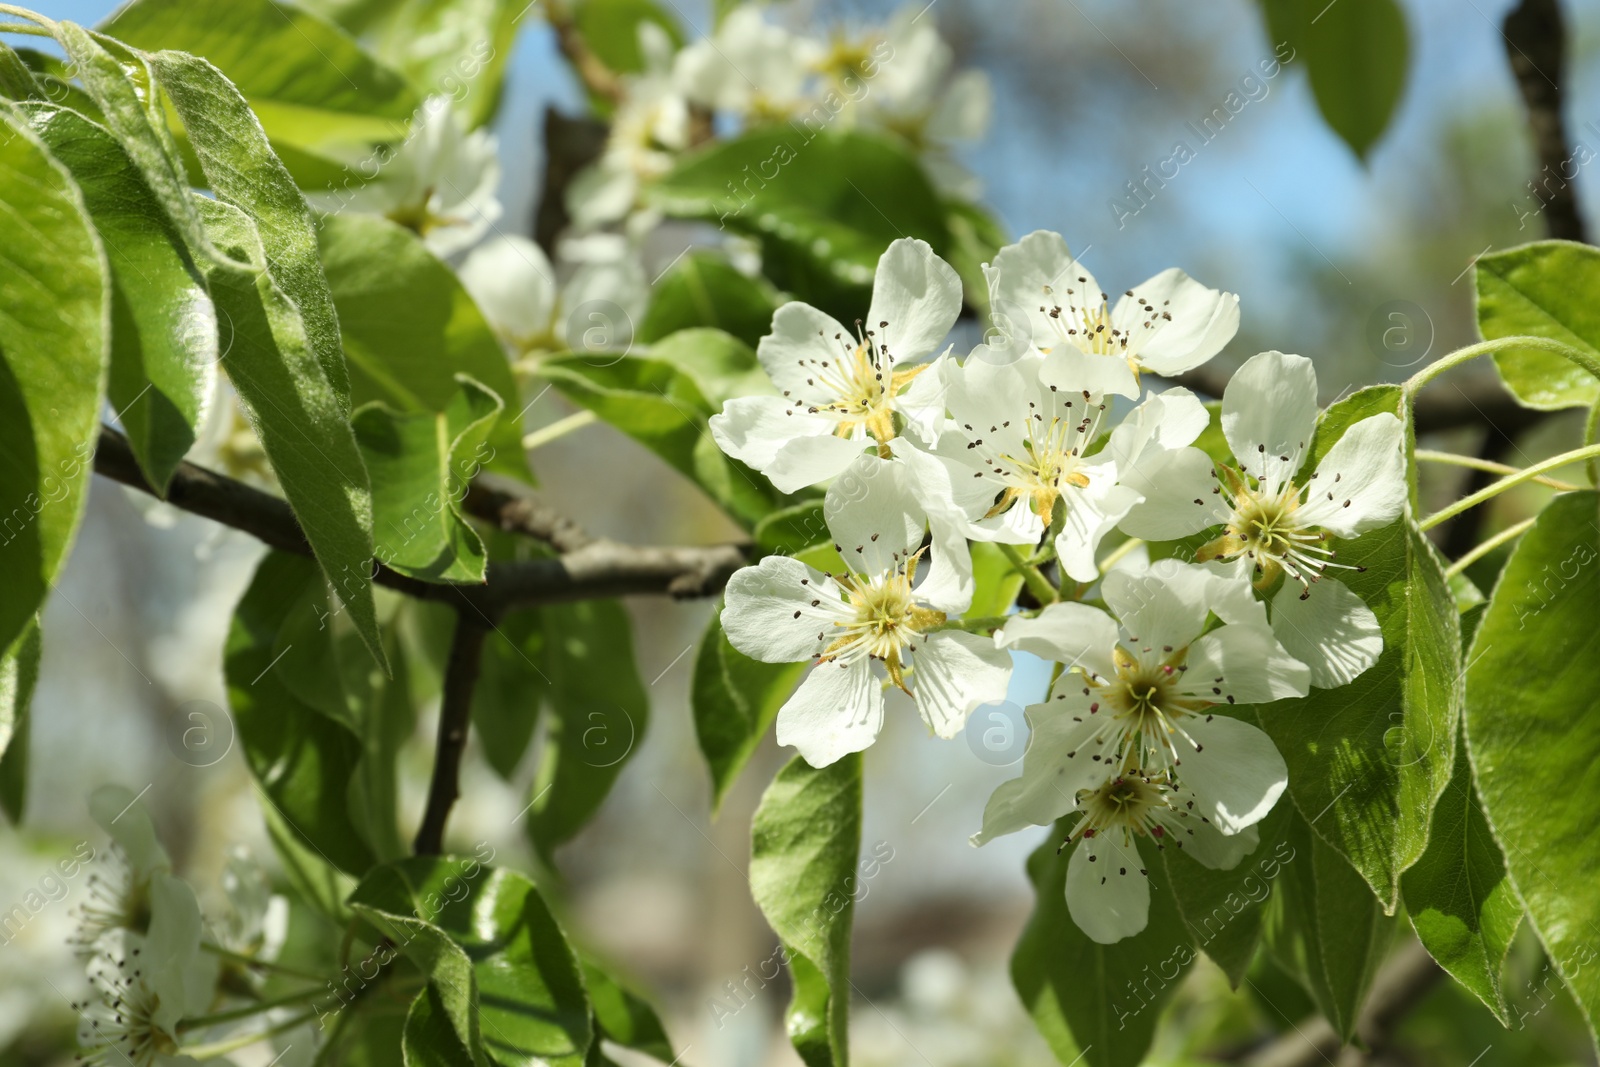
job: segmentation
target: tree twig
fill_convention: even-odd
[[[1558,0],[1523,0],[1506,15],[1502,27],[1508,62],[1522,96],[1539,166],[1530,186],[1539,202],[1549,237],[1586,243],[1585,225],[1578,208],[1573,179],[1576,171],[1563,114],[1566,32]]]
[[[685,599],[718,594],[732,573],[748,561],[749,546],[736,544],[701,546],[651,546],[626,544],[590,536],[534,499],[528,490],[507,479],[488,479],[481,491],[468,492],[467,506],[490,522],[550,543],[561,555],[546,559],[490,562],[484,584],[431,583],[413,579],[377,563],[373,582],[416,598],[446,602],[485,618],[496,618],[505,611],[534,604],[634,595],[664,594]],[[184,461],[168,485],[167,503],[249,534],[273,548],[309,557],[312,550],[287,501],[218,473]],[[154,496],[159,496],[139,469],[125,436],[103,426],[94,461],[97,473]]]
[[[436,742],[434,766],[425,811],[414,842],[414,852],[418,855],[434,855],[442,852],[444,830],[451,808],[460,795],[459,777],[470,721],[473,695],[480,670],[482,652],[489,628],[489,621],[473,617],[468,611],[458,611],[442,687],[442,699]]]
[[[1398,949],[1378,975],[1357,1023],[1357,1038],[1366,1051],[1355,1048],[1341,1050],[1342,1042],[1332,1026],[1320,1016],[1303,1022],[1242,1061],[1249,1067],[1322,1067],[1329,1064],[1348,1067],[1365,1062],[1392,1044],[1397,1025],[1434,987],[1445,973],[1414,938]]]

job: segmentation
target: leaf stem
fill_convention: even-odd
[[[1516,474],[1520,469],[1510,465],[1478,457],[1455,453],[1424,449],[1416,449],[1413,456],[1419,461],[1430,462],[1463,467],[1499,474]],[[1533,479],[1537,483],[1562,491],[1577,491],[1581,486],[1547,477],[1540,476]]]
[[[1425,531],[1520,484],[1527,482],[1548,471],[1600,455],[1600,445],[1591,445],[1586,447],[1568,451],[1542,461],[1499,480],[1479,491],[1459,500],[1424,519],[1418,526]]]
[[[0,3],[0,14],[15,16],[45,28],[49,35],[54,36],[54,28],[57,24],[55,21],[41,14],[19,6],[4,3]],[[11,32],[26,33],[26,30],[14,30],[7,28],[4,32]]]
[[[546,426],[525,435],[522,440],[523,451],[531,451],[550,443],[572,432],[598,421],[596,413],[588,409],[583,409]]]
[[[1058,591],[1035,564],[1024,557],[1022,553],[1016,546],[1002,543],[997,546],[1013,568],[1023,579],[1025,584],[1042,605],[1057,602],[1060,598]]]
[[[228,949],[220,945],[209,942],[202,942],[200,948],[204,951],[220,958],[252,968],[268,971],[286,976],[312,981],[325,981],[325,976],[254,957]]]
[[[1130,537],[1111,552],[1099,563],[1099,569],[1103,573],[1109,570],[1113,565],[1121,560],[1145,542],[1142,538]]]
[[[53,37],[51,31],[43,26],[31,23],[0,23],[0,33],[45,37]]]
[[[1002,627],[1019,616],[987,616],[981,617],[948,620],[934,628],[934,632],[946,630],[958,630],[968,632],[991,631]]]
[[[178,1051],[181,1055],[200,1060],[212,1059],[251,1045],[274,1035],[297,1027],[316,1018],[319,1014],[314,1010],[300,1014],[262,1030],[238,1035],[207,1044],[181,1047]]]
[[[1519,335],[1480,342],[1445,355],[1422,369],[1404,383],[1403,388],[1407,397],[1415,397],[1422,387],[1444,372],[1484,355],[1512,349],[1529,349],[1549,352],[1564,357],[1600,380],[1600,361],[1592,356],[1550,339],[1536,336]]]
[[[178,1025],[179,1032],[183,1032],[250,1018],[279,1007],[305,1003],[327,993],[325,985],[312,989],[304,989],[288,994],[255,1002],[241,1007],[205,1015],[183,1018]]]
[[[1533,525],[1538,516],[1534,516],[1513,525],[1480,543],[1448,566],[1445,571],[1446,578],[1451,578],[1459,574],[1472,564],[1500,546],[1519,537]]]

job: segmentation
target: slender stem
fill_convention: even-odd
[[[1600,455],[1600,445],[1593,445],[1559,454],[1497,481],[1476,493],[1457,501],[1423,520],[1419,525],[1425,531],[1520,484],[1527,482],[1548,471]]]
[[[1026,559],[1016,546],[1002,543],[997,546],[1016,572],[1022,576],[1025,584],[1042,605],[1057,602],[1060,598],[1060,594],[1035,564]]]
[[[488,630],[481,620],[469,616],[466,611],[459,611],[445,672],[434,765],[426,809],[414,842],[414,852],[419,855],[434,855],[442,851],[444,829],[452,806],[459,796],[459,775],[469,727],[473,694],[480,670],[481,656]]]
[[[182,1047],[177,1051],[182,1055],[202,1060],[215,1058],[256,1043],[274,1035],[297,1027],[316,1018],[319,1014],[315,1010],[289,1018],[264,1030],[238,1035],[207,1044]]]
[[[933,629],[936,631],[949,630],[958,630],[968,632],[991,631],[1002,627],[1019,616],[988,616],[948,620]]]
[[[230,950],[222,946],[209,942],[202,942],[200,946],[202,950],[218,957],[256,969],[264,970],[291,977],[320,982],[325,980],[325,976],[275,963]]]
[[[49,29],[30,23],[19,24],[13,23],[0,23],[0,33],[46,37],[54,36]]]
[[[320,986],[314,989],[301,990],[278,997],[262,1000],[237,1008],[205,1015],[187,1017],[180,1021],[178,1029],[183,1032],[245,1019],[279,1007],[304,1003],[326,994],[326,986]]]
[[[0,3],[0,14],[15,16],[45,28],[53,33],[53,29],[58,23],[41,14],[19,6],[4,3]],[[5,32],[28,32],[9,30]]]
[[[1452,563],[1444,572],[1447,578],[1456,576],[1476,561],[1502,545],[1519,537],[1533,525],[1537,515],[1517,523],[1487,539]]]
[[[1406,395],[1413,397],[1428,383],[1445,372],[1481,356],[1512,349],[1545,351],[1561,356],[1578,365],[1600,380],[1600,360],[1554,340],[1541,337],[1520,335],[1486,341],[1460,349],[1444,356],[1423,368],[1403,384]]]
[[[1583,440],[1585,445],[1594,445],[1600,438],[1600,399],[1597,400],[1587,415]],[[1591,485],[1600,489],[1600,459],[1591,459],[1587,465],[1587,473]]]
[[[1102,573],[1108,571],[1113,565],[1121,560],[1145,542],[1143,539],[1130,537],[1110,553],[1100,562],[1099,567]]]
[[[584,409],[525,435],[522,440],[522,446],[525,451],[531,451],[558,439],[567,434],[596,422],[599,418],[593,410]]]
[[[1483,458],[1448,452],[1424,449],[1416,449],[1413,456],[1419,461],[1437,463],[1470,468],[1496,474],[1513,474],[1518,472],[1519,468]],[[1574,484],[1547,477],[1540,476],[1533,479],[1537,483],[1562,491],[1574,491],[1581,488]]]

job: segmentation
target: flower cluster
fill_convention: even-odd
[[[1067,897],[1072,917],[1091,938],[1108,944],[1144,929],[1149,906],[1148,849],[1182,848],[1204,865],[1229,869],[1256,846],[1256,826],[1287,788],[1287,767],[1273,744],[1242,709],[1345,684],[1375,663],[1384,645],[1376,615],[1335,575],[1361,569],[1336,557],[1336,542],[1395,522],[1406,500],[1401,422],[1384,413],[1350,425],[1308,474],[1306,460],[1318,419],[1316,374],[1307,358],[1268,351],[1249,359],[1226,386],[1217,422],[1232,459],[1197,448],[1214,415],[1186,388],[1146,391],[1145,375],[1172,376],[1207,362],[1234,337],[1239,300],[1168,269],[1111,301],[1058,235],[1039,231],[1000,251],[984,270],[998,329],[961,359],[945,344],[963,303],[957,274],[921,240],[897,240],[879,260],[868,317],[849,326],[802,302],[781,306],[757,351],[777,394],[733,399],[710,422],[718,446],[792,494],[826,483],[821,509],[833,551],[822,571],[795,557],[770,556],[730,581],[721,623],[734,648],[760,661],[814,663],[777,718],[777,737],[817,767],[868,747],[879,733],[889,686],[907,693],[934,734],[952,738],[974,708],[1007,695],[1013,651],[1032,653],[1057,665],[1048,699],[1028,709],[1031,736],[1020,777],[999,786],[973,842],[1070,819]],[[973,543],[995,543],[1025,580],[1029,600],[1002,618],[962,620],[974,597]],[[1126,541],[1107,552],[1113,530]]]

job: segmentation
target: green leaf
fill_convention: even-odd
[[[36,617],[0,657],[0,805],[14,825],[20,823],[24,814],[27,790],[31,725],[31,702],[38,675],[41,652],[40,626]]]
[[[278,633],[308,604],[303,595],[320,581],[315,565],[310,560],[275,552],[264,557],[235,613],[223,659],[230,706],[249,768],[295,838],[331,865],[359,877],[376,859],[351,810],[350,792],[362,754],[362,741],[350,728],[299,698],[285,679],[305,663],[306,649],[296,658],[293,647],[275,653]]]
[[[590,956],[584,953],[581,957],[585,983],[598,1025],[599,1035],[615,1043],[648,1054],[668,1064],[676,1057],[664,1028],[654,1009]]]
[[[1071,830],[1065,819],[1028,859],[1027,870],[1037,895],[1034,910],[1010,960],[1013,984],[1039,1030],[1062,1065],[1081,1060],[1090,1067],[1133,1067],[1142,1061],[1151,1044],[1161,1007],[1174,995],[1181,976],[1196,956],[1167,886],[1151,884],[1149,923],[1142,932],[1111,945],[1097,944],[1079,929],[1068,912],[1065,896],[1065,878],[1071,851],[1058,852],[1058,844]]]
[[[273,848],[286,882],[304,902],[339,928],[347,927],[353,916],[344,902],[356,884],[356,880],[331,862],[293,830],[275,806],[263,805],[261,812]]]
[[[105,248],[113,285],[109,397],[144,474],[157,490],[164,490],[174,469],[195,441],[198,424],[213,391],[219,347],[216,310],[188,250],[153,191],[111,132],[72,111],[47,105],[29,105],[24,110],[41,139],[74,176]]]
[[[1224,971],[1234,989],[1238,988],[1252,964],[1260,939],[1266,903],[1273,877],[1290,847],[1280,835],[1276,841],[1264,825],[1261,844],[1232,870],[1210,869],[1179,849],[1164,849],[1161,856],[1177,910],[1193,942]],[[1277,826],[1281,820],[1272,820],[1270,826]]]
[[[303,7],[266,0],[132,0],[100,27],[101,31],[136,48],[151,51],[167,48],[207,59],[239,89],[271,138],[306,148],[398,139],[421,100],[401,75],[370,56],[343,29]]]
[[[487,434],[504,406],[496,395],[463,374],[455,399],[443,413],[402,414],[376,402],[355,412],[352,424],[372,485],[376,557],[401,574],[428,581],[483,582],[486,559],[483,543],[460,508],[470,479],[480,467]]]
[[[684,42],[682,33],[674,19],[653,0],[584,0],[575,7],[574,20],[580,33],[599,59],[612,71],[630,73],[642,71],[645,66],[639,43],[639,28],[644,22],[660,26],[677,50]]]
[[[481,1054],[506,1067],[581,1067],[595,1035],[579,962],[536,887],[524,876],[508,869],[491,867],[477,858],[415,857],[377,868],[362,881],[351,897],[351,906],[383,930],[432,978],[424,1009],[414,1004],[407,1026],[408,1052],[422,1048],[412,1041],[414,1034],[453,1035],[470,1058],[448,1057],[424,1062],[474,1062]]]
[[[642,740],[649,721],[649,700],[635,663],[628,614],[619,601],[599,600],[544,606],[540,612],[544,628],[545,657],[543,671],[548,680],[547,733],[539,769],[532,787],[535,799],[528,815],[528,835],[547,859],[556,847],[572,838],[589,821],[609,793],[624,764]]]
[[[522,449],[517,384],[495,335],[452,270],[436,258],[413,232],[380,217],[352,214],[323,217],[318,236],[328,282],[337,306],[344,347],[350,366],[352,397],[357,404],[378,399],[403,412],[444,412],[457,396],[456,374],[468,375],[498,395],[505,405],[488,439],[493,450],[485,465],[514,476],[528,476]]]
[[[798,555],[818,546],[831,546],[831,538],[824,519],[821,498],[812,499],[770,512],[757,523],[752,532],[755,544],[761,555],[775,554]]]
[[[1427,852],[1401,879],[1406,906],[1420,941],[1440,965],[1486,1005],[1505,1026],[1511,1027],[1509,1008],[1500,986],[1500,972],[1521,918],[1522,908],[1506,872],[1504,860],[1486,819],[1473,780],[1464,739],[1458,743],[1455,771],[1435,811]]]
[[[1592,295],[1600,291],[1600,250],[1570,241],[1542,241],[1478,257],[1475,269],[1478,330],[1486,340],[1522,335],[1543,336],[1600,359],[1600,316],[1595,309]],[[1600,394],[1600,383],[1581,367],[1553,353],[1527,350],[1496,352],[1493,358],[1504,383],[1524,406],[1545,410],[1592,405]]]
[[[106,258],[76,183],[20,117],[8,109],[0,109],[0,344],[0,575],[4,575],[5,593],[0,598],[0,649],[9,649],[31,624],[64,563],[83,513],[104,396],[110,332],[111,287]]]
[[[253,275],[214,263],[208,272],[212,295],[227,331],[223,364],[285,493],[323,569],[376,660],[384,662],[370,577],[373,555],[371,498],[367,474],[341,401],[309,346],[297,305],[263,269]],[[249,219],[237,209],[216,201],[205,201],[205,216],[212,240],[246,262],[260,265],[268,254]]]
[[[772,316],[780,301],[777,292],[764,279],[743,274],[724,257],[712,252],[693,252],[680,259],[653,285],[650,303],[635,338],[648,345],[678,331],[698,326],[719,328],[753,348],[770,329]]]
[[[1329,5],[1323,0],[1262,0],[1274,47],[1285,41],[1295,50],[1292,59],[1303,63],[1308,69],[1312,92],[1325,122],[1363,160],[1389,124],[1405,86],[1408,58],[1408,31],[1403,11],[1394,0],[1343,0]]]
[[[249,260],[266,274],[300,312],[306,342],[343,412],[348,413],[350,389],[340,342],[337,312],[317,253],[317,237],[310,210],[285,167],[271,149],[261,125],[235,86],[207,61],[181,52],[159,51],[150,57],[154,72],[181,119],[209,187],[219,201],[240,209],[255,225],[263,255]]]
[[[1386,916],[1366,887],[1361,875],[1336,851],[1325,844],[1301,816],[1290,811],[1285,831],[1293,853],[1282,862],[1282,874],[1266,926],[1266,942],[1280,963],[1298,977],[1336,1031],[1348,1042],[1353,1036],[1359,1012],[1399,920]]]
[[[987,542],[970,542],[975,588],[973,600],[965,614],[969,619],[1004,615],[1015,602],[1023,584],[1023,580],[998,546]]]
[[[900,237],[922,238],[941,256],[951,244],[944,207],[913,155],[889,139],[857,131],[816,130],[801,122],[743,134],[687,156],[648,193],[668,215],[707,220],[761,240],[764,272],[781,288],[847,322],[866,313],[876,262],[890,243]]]
[[[590,410],[653,451],[693,481],[738,522],[749,527],[771,511],[782,499],[770,483],[722,453],[709,433],[707,422],[714,410],[692,377],[663,360],[638,356],[598,356],[567,355],[541,361],[538,371],[571,401]]]
[[[1346,686],[1314,690],[1306,697],[1257,707],[1257,719],[1286,759],[1290,794],[1303,816],[1314,821],[1316,833],[1355,865],[1390,914],[1398,903],[1400,874],[1423,855],[1433,807],[1451,777],[1461,689],[1459,618],[1438,557],[1408,517],[1351,541],[1333,541],[1340,563],[1365,566],[1364,572],[1339,571],[1339,579],[1371,607],[1383,629],[1384,649],[1377,663]],[[1366,388],[1330,408],[1318,429],[1308,466],[1321,458],[1350,423],[1382,411],[1393,411],[1398,400],[1397,386]]]
[[[518,18],[530,11],[524,0],[399,0],[369,14],[358,31],[380,58],[403,72],[422,93],[448,95],[475,126],[486,122],[494,113],[501,94],[503,74],[514,48]]]
[[[1600,634],[1594,623],[1594,605],[1600,601],[1600,532],[1600,495],[1586,490],[1555,497],[1512,551],[1473,640],[1466,675],[1466,737],[1483,810],[1502,850],[1506,871],[1556,969],[1567,984],[1593,1032],[1600,1013],[1600,969],[1595,968],[1594,930],[1600,929],[1600,893],[1596,892],[1593,858],[1600,843],[1600,690],[1594,685],[1595,644]]]
[[[790,1040],[808,1067],[846,1067],[848,1056],[848,1010],[850,998],[850,940],[856,889],[855,874],[861,840],[862,798],[861,756],[856,752],[819,771],[795,756],[778,774],[766,790],[752,821],[752,852],[749,874],[752,895],[783,945],[794,983],[794,993],[785,1018]]]
[[[755,395],[775,395],[777,391],[749,344],[719,329],[709,328],[694,328],[676,332],[651,345],[650,357],[673,366],[693,382],[713,413],[720,411],[727,401],[736,397]]]
[[[13,48],[0,40],[0,97],[13,100],[37,99],[43,95],[44,90],[29,67]]]
[[[481,750],[492,768],[506,781],[512,780],[533,736],[541,704],[548,698],[549,678],[542,666],[546,659],[546,633],[539,610],[525,609],[509,614],[486,638],[478,682],[473,693],[472,720],[479,737]]]
[[[712,808],[714,812],[765,735],[807,664],[766,664],[746,656],[732,646],[722,631],[719,614],[714,613],[700,642],[693,669],[690,698],[697,739],[712,778]]]
[[[118,138],[197,259],[211,259],[219,255],[208,240],[177,147],[160,104],[155,79],[146,58],[70,22],[57,23],[56,34],[71,63],[71,69],[100,111],[105,124]]]

